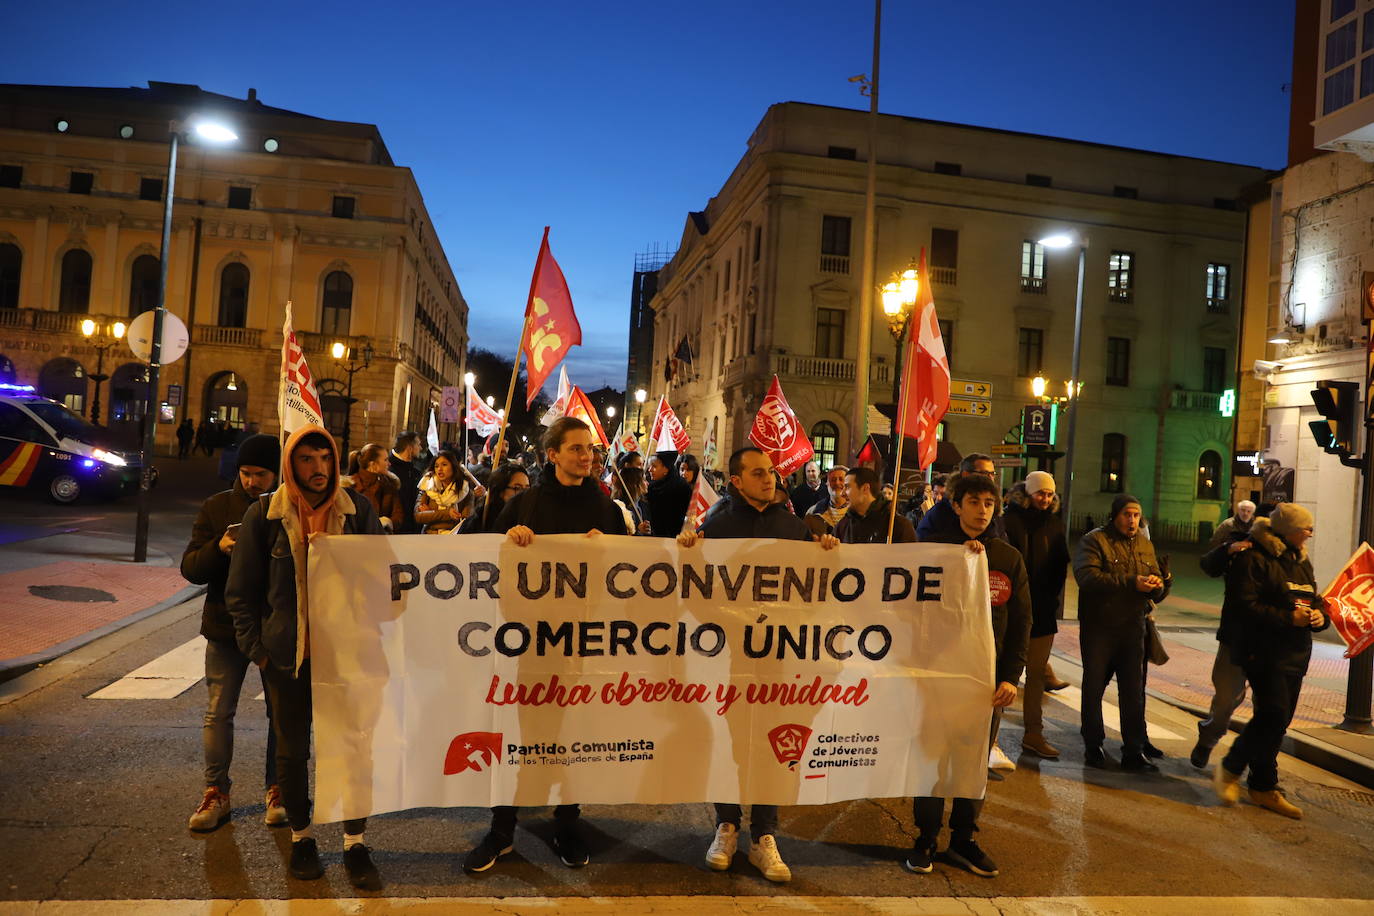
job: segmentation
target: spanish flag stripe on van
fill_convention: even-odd
[[[34,443],[22,443],[0,466],[0,485],[11,486],[25,486],[38,462],[41,452],[41,446]]]

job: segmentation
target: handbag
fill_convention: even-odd
[[[1145,617],[1146,631],[1146,652],[1148,662],[1157,666],[1161,666],[1167,663],[1170,657],[1164,646],[1152,614]]]

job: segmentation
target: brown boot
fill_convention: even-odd
[[[1049,743],[1042,734],[1034,734],[1028,733],[1023,738],[1022,747],[1023,751],[1048,760],[1055,760],[1059,758],[1060,754],[1059,750]]]
[[[1302,810],[1289,802],[1281,791],[1277,789],[1265,791],[1257,791],[1250,788],[1249,793],[1250,800],[1255,804],[1279,814],[1294,819],[1302,819],[1303,815]]]
[[[1059,678],[1054,672],[1051,664],[1047,662],[1045,666],[1044,675],[1044,684],[1045,690],[1053,692],[1063,689],[1071,685],[1070,683]]]
[[[1240,774],[1232,774],[1222,763],[1218,763],[1215,769],[1213,780],[1214,789],[1222,805],[1233,806],[1238,803],[1240,792]]]

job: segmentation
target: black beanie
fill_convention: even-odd
[[[277,473],[281,464],[281,452],[279,440],[274,436],[266,434],[255,434],[244,439],[240,444],[236,460],[236,469],[248,465],[267,469]]]
[[[1108,519],[1109,523],[1113,522],[1118,514],[1127,506],[1133,504],[1140,506],[1140,501],[1132,495],[1126,494],[1122,494],[1115,498],[1112,503]]]

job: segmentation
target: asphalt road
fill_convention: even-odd
[[[1074,711],[1058,706],[1049,709],[1050,737],[1066,751],[1060,763],[1024,761],[1018,771],[991,786],[980,841],[1001,866],[1002,876],[988,881],[940,865],[931,876],[911,876],[898,864],[913,839],[909,803],[898,798],[783,809],[779,843],[795,875],[790,886],[771,885],[740,857],[729,874],[709,872],[701,862],[713,825],[708,805],[588,807],[594,861],[584,870],[567,870],[550,850],[548,810],[529,812],[517,836],[517,851],[481,877],[464,876],[460,856],[486,829],[485,810],[424,810],[374,818],[367,833],[387,885],[383,897],[629,897],[633,895],[727,895],[737,898],[959,897],[964,899],[1089,896],[1324,897],[1374,899],[1374,795],[1297,761],[1283,759],[1283,778],[1292,798],[1307,810],[1306,820],[1294,822],[1246,804],[1232,810],[1218,806],[1207,779],[1184,760],[1195,720],[1152,701],[1150,714],[1154,738],[1170,754],[1161,774],[1143,777],[1082,768]],[[355,896],[341,872],[339,825],[318,828],[328,874],[321,882],[298,882],[285,877],[288,833],[263,826],[260,781],[266,728],[260,702],[246,689],[239,713],[234,819],[211,835],[192,834],[185,825],[202,789],[200,730],[204,701],[203,681],[168,700],[98,700],[87,696],[196,636],[199,606],[190,603],[149,618],[0,688],[0,883],[0,905],[5,901],[136,899],[257,899]],[[1013,709],[1003,728],[1002,747],[1017,758],[1021,718]]]

